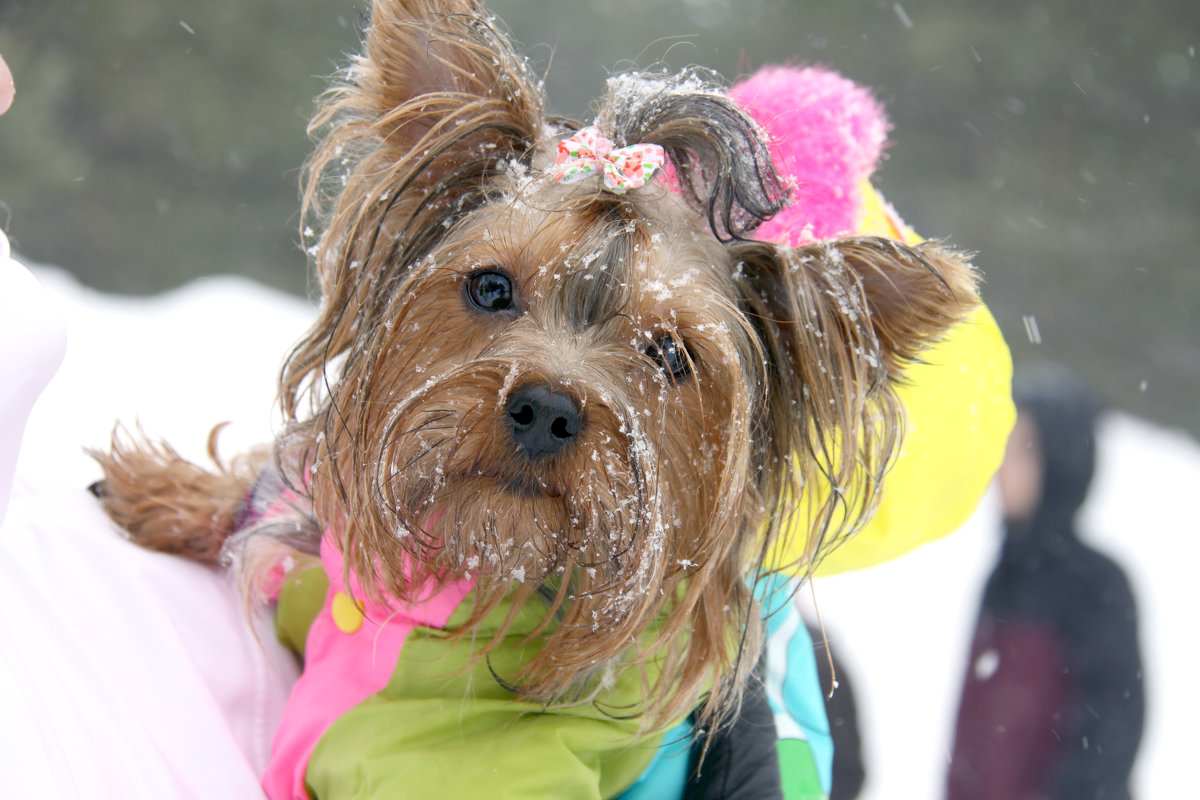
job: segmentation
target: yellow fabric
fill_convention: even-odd
[[[861,235],[880,236],[897,239],[912,244],[923,239],[906,225],[895,211],[882,197],[869,182],[864,182],[860,189],[863,205],[857,230]]]
[[[906,408],[907,428],[899,456],[885,480],[879,509],[867,525],[854,537],[837,548],[820,563],[816,574],[827,575],[868,567],[901,555],[920,545],[949,534],[963,524],[976,507],[1000,463],[1016,413],[1011,398],[1012,359],[997,325],[986,306],[981,308],[923,353],[923,363],[911,365],[898,392]],[[920,241],[868,183],[862,188],[864,203],[860,233]],[[795,550],[780,554],[777,563],[801,563],[804,536],[788,536]],[[804,524],[807,514],[794,514],[797,524]]]

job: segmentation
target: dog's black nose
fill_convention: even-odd
[[[514,438],[519,448],[531,457],[537,457],[551,455],[560,451],[574,442],[579,433],[581,425],[581,413],[578,403],[570,393],[560,388],[556,390],[547,384],[535,384],[518,389],[512,396],[506,407]]]

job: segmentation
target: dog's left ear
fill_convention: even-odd
[[[773,504],[804,493],[824,497],[810,505],[805,551],[812,566],[841,533],[852,532],[874,507],[879,482],[895,454],[903,426],[903,411],[894,390],[907,364],[920,359],[922,351],[978,305],[975,271],[962,255],[932,243],[909,246],[886,238],[854,237],[794,248],[760,242],[740,242],[729,245],[748,323],[757,333],[765,363],[767,386],[759,438],[765,471],[763,490]]]
[[[835,281],[830,273],[838,274],[849,283],[851,304],[847,305],[839,298],[837,310],[856,320],[864,310],[877,343],[879,358],[887,380],[901,380],[906,364],[919,359],[921,352],[978,305],[976,273],[965,255],[931,242],[910,246],[895,240],[877,237],[855,237],[796,248],[790,258],[825,273],[832,286]]]
[[[900,380],[906,363],[918,359],[922,350],[977,306],[976,275],[965,256],[928,241],[914,246],[879,237],[851,237],[794,248],[761,242],[736,242],[729,246],[741,292],[764,341],[772,343],[770,355],[779,367],[801,377],[810,373],[809,361],[823,353],[828,366],[851,366],[858,356],[871,366],[860,373],[871,376],[872,387],[882,380]],[[823,342],[814,352],[814,338]]]

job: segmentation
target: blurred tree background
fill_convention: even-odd
[[[1050,359],[1074,364],[1124,410],[1200,433],[1200,64],[1200,5],[1193,0],[926,0],[842,2],[807,0],[617,0],[583,4],[544,0],[495,0],[490,4],[546,75],[552,110],[584,119],[609,73],[637,66],[707,64],[732,79],[767,62],[826,64],[873,88],[894,120],[893,142],[877,182],[914,228],[976,252],[987,281],[985,293],[1019,360]],[[207,273],[239,273],[296,293],[306,292],[307,270],[299,242],[297,186],[313,99],[359,40],[365,0],[0,0],[0,48],[18,80],[16,104],[0,122],[0,222],[26,260],[63,266],[97,289],[135,293],[161,291]]]

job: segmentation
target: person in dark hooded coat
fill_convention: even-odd
[[[1142,732],[1144,708],[1143,682],[1134,599],[1123,571],[1110,559],[1077,539],[1074,517],[1087,496],[1094,468],[1097,402],[1076,380],[1062,370],[1048,368],[1018,377],[1013,388],[1019,416],[997,477],[1005,513],[1005,538],[998,562],[986,585],[961,698],[947,788],[947,800],[1014,800],[1018,798],[1061,798],[1065,800],[1129,800],[1129,780]]]

